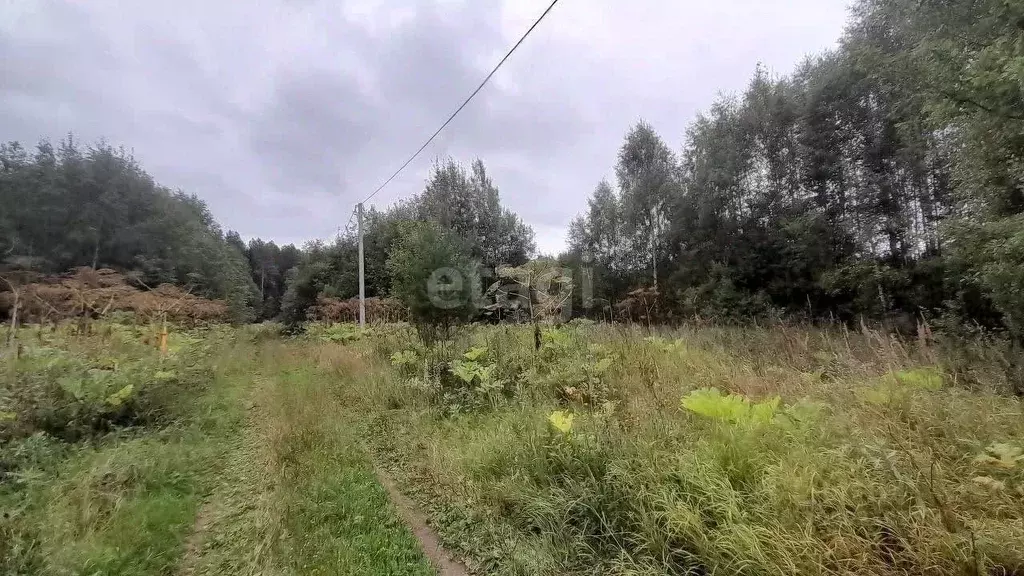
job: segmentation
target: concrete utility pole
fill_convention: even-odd
[[[360,328],[365,328],[365,293],[364,270],[364,253],[363,230],[363,203],[358,203],[357,208],[358,236],[358,261],[359,283],[359,322]]]

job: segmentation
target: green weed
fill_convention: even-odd
[[[191,569],[197,574],[253,573],[262,574],[431,574],[431,569],[418,550],[416,541],[397,517],[366,456],[361,449],[338,382],[313,369],[299,365],[299,355],[289,356],[280,348],[269,354],[265,377],[254,388],[254,415],[211,500],[218,505],[210,510],[203,554],[192,562]],[[342,376],[349,381],[356,375],[348,373]]]
[[[221,441],[232,433],[240,406],[228,381],[214,375],[208,360],[215,355],[227,371],[242,358],[234,356],[230,334],[219,329],[173,339],[166,355],[142,341],[147,328],[106,323],[90,334],[72,334],[64,327],[27,338],[22,357],[6,360],[12,386],[3,390],[13,416],[3,429],[7,437],[0,445],[0,507],[4,512],[0,525],[0,572],[15,574],[166,574],[174,571],[223,447]]]
[[[325,342],[343,343],[347,343],[359,341],[367,335],[367,329],[360,329],[357,324],[347,323],[332,323],[334,324],[312,322],[306,325],[305,332],[308,337]]]
[[[431,512],[447,542],[487,573],[646,574],[919,574],[1010,573],[1024,569],[1024,516],[1018,447],[1024,442],[1024,410],[1019,399],[950,385],[939,350],[912,346],[877,334],[795,328],[767,329],[717,328],[684,329],[654,336],[638,330],[589,325],[546,329],[537,352],[527,328],[477,326],[456,337],[462,348],[486,347],[489,353],[467,363],[486,361],[504,379],[516,383],[515,393],[490,410],[451,415],[435,404],[374,413],[369,435],[377,454]],[[372,396],[407,386],[386,362],[369,361],[365,367],[376,386],[364,405],[379,406]]]

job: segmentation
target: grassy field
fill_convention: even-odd
[[[1024,574],[1024,411],[1020,400],[1007,395],[995,348],[978,345],[947,347],[926,337],[908,344],[877,333],[776,327],[772,329],[706,328],[649,335],[643,331],[587,324],[546,330],[538,352],[530,330],[480,326],[441,348],[425,349],[400,329],[380,330],[364,343],[369,369],[360,393],[368,404],[368,436],[377,456],[430,513],[449,545],[468,557],[480,571],[504,574],[568,573],[655,574]]]
[[[543,330],[540,349],[526,327],[478,326],[461,330],[455,339],[424,347],[407,325],[378,326],[364,334],[348,325],[312,326],[303,337],[281,337],[271,326],[172,331],[164,354],[151,327],[102,323],[87,331],[23,328],[21,357],[4,356],[0,400],[0,573],[9,574],[433,574],[374,474],[377,466],[423,509],[447,546],[481,574],[1023,574],[1024,562],[1024,405],[1009,393],[998,345],[979,342],[949,344],[927,335],[908,343],[873,332],[800,328],[699,328],[660,332],[583,323]]]
[[[81,335],[71,327],[22,330],[20,358],[4,357],[0,433],[0,574],[206,574],[431,574],[409,531],[400,523],[338,403],[340,385],[297,363],[301,355],[255,330],[225,328],[171,333],[166,355],[147,343],[159,341],[151,328],[100,323]]]

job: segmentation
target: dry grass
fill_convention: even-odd
[[[311,320],[323,322],[359,322],[359,298],[353,298],[345,300],[319,295],[316,303],[309,311],[308,315]],[[407,309],[396,299],[371,297],[365,299],[364,308],[367,322],[379,323],[396,322],[406,320],[408,316]]]
[[[734,574],[1017,574],[1024,571],[1024,459],[994,462],[991,448],[1024,449],[1024,410],[1020,400],[1009,395],[998,365],[966,365],[973,377],[968,387],[962,379],[965,363],[934,341],[904,342],[878,333],[789,327],[769,329],[707,328],[672,331],[651,338],[644,331],[596,325],[566,330],[558,350],[535,353],[528,331],[496,327],[476,327],[450,346],[457,354],[475,345],[488,348],[486,359],[508,381],[503,403],[456,413],[422,383],[397,376],[384,362],[367,359],[372,387],[362,390],[367,406],[377,412],[370,431],[379,454],[432,511],[448,540],[483,569],[497,573]],[[763,425],[710,419],[681,408],[682,396],[709,386],[757,400],[778,396],[785,416]],[[611,366],[582,392],[566,393],[560,380],[593,370],[595,358],[613,357]],[[555,409],[573,412],[575,424],[568,435],[551,430],[546,417]],[[403,340],[378,331],[377,339]],[[380,396],[404,398],[389,405]]]

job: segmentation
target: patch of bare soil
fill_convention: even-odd
[[[177,572],[178,576],[190,576],[195,574],[197,562],[201,552],[206,532],[212,516],[212,503],[208,501],[203,503],[196,515],[192,531],[187,540],[186,539],[185,549]]]
[[[466,576],[470,574],[465,565],[458,561],[443,547],[437,534],[428,524],[426,518],[419,510],[416,504],[399,490],[391,478],[377,467],[376,472],[378,480],[385,489],[404,523],[408,526],[419,543],[423,552],[437,569],[440,576]]]

